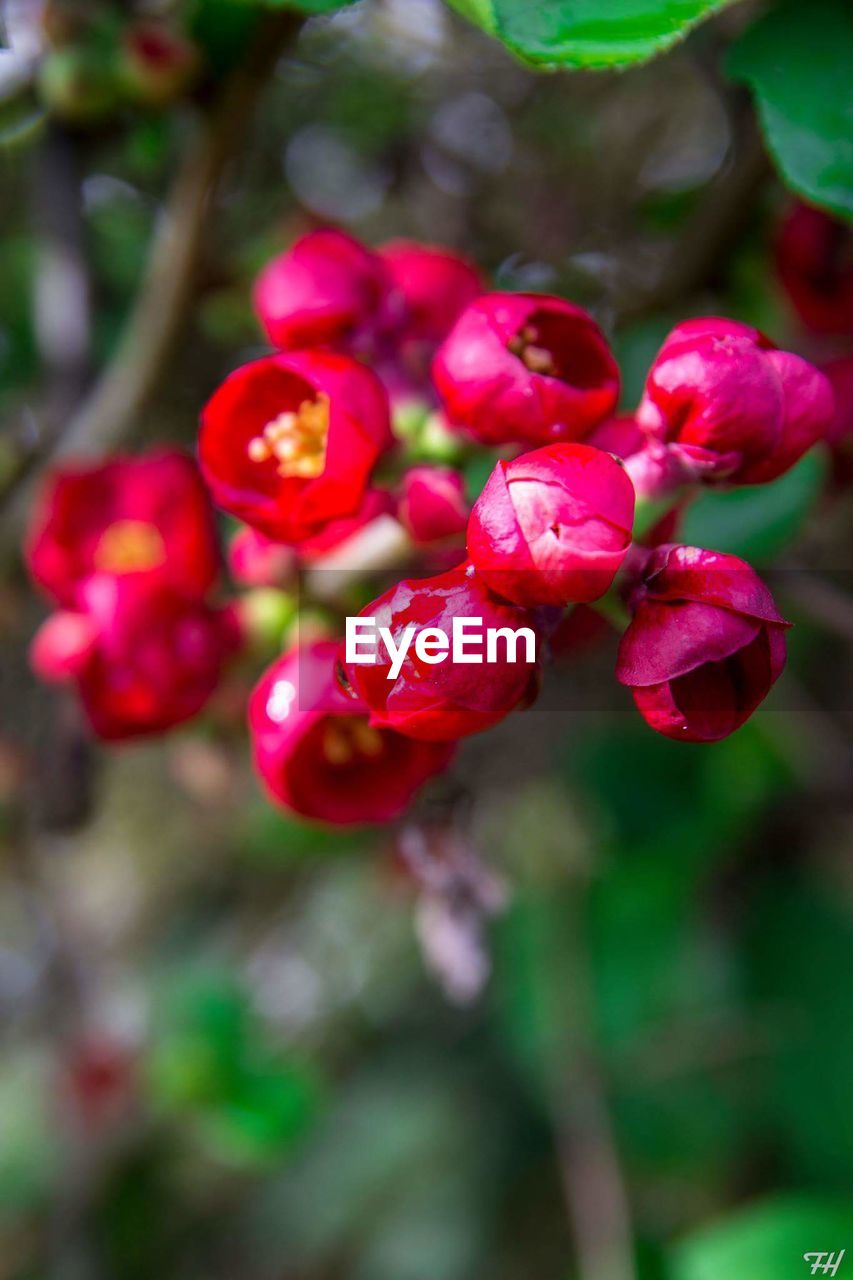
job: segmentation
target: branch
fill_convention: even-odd
[[[727,103],[733,140],[732,153],[723,169],[703,193],[696,211],[666,254],[656,280],[651,286],[628,294],[616,303],[618,322],[622,324],[638,319],[649,313],[670,307],[703,287],[713,279],[719,264],[737,242],[751,218],[755,198],[771,170],[753,111],[748,103],[739,98],[733,103]]]
[[[266,81],[287,41],[297,33],[303,19],[291,12],[271,14],[262,21],[247,55],[228,77],[200,122],[198,136],[187,144],[184,161],[175,178],[151,251],[139,295],[113,358],[89,394],[67,420],[24,459],[13,482],[14,488],[39,461],[98,454],[112,447],[127,433],[147,402],[173,352],[194,293],[195,279],[208,214],[228,163],[236,151]],[[13,500],[11,524],[20,533],[29,506],[30,484]]]

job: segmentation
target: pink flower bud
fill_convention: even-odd
[[[382,246],[378,252],[388,268],[395,288],[402,298],[404,309],[401,331],[404,341],[434,345],[442,341],[464,308],[484,291],[484,284],[478,269],[463,257],[441,248],[406,240],[394,240]]]
[[[426,544],[460,535],[466,528],[469,511],[464,492],[464,480],[461,473],[450,468],[423,465],[410,468],[403,477],[398,509],[398,517],[416,543]]]
[[[638,710],[653,730],[680,741],[707,742],[723,739],[744,724],[767,694],[784,667],[786,650],[784,631],[788,624],[778,614],[772,596],[752,568],[737,557],[680,545],[659,546],[648,558],[641,584],[633,600],[634,616],[620,643],[616,678],[632,690]]]
[[[734,321],[711,317],[687,321],[675,328],[664,343],[650,371],[635,421],[650,438],[664,443],[677,455],[686,472],[693,471],[697,478],[717,479],[732,483],[764,483],[784,473],[829,429],[833,414],[832,392],[825,375],[797,355],[777,350],[760,331]]]
[[[391,273],[382,258],[350,235],[336,229],[324,229],[308,233],[295,242],[291,248],[268,264],[258,276],[254,291],[255,309],[271,343],[285,351],[319,345],[358,346],[359,336],[384,328],[393,316],[385,316],[393,288]]]
[[[234,535],[228,548],[228,564],[232,578],[239,584],[251,587],[279,587],[288,581],[294,573],[296,559],[292,548],[268,538],[263,534],[247,526],[241,529]]]
[[[60,682],[70,680],[79,675],[92,655],[97,639],[97,626],[89,616],[81,613],[64,610],[50,615],[35,634],[30,647],[30,662],[33,669],[40,678],[49,682]]]
[[[595,600],[608,590],[630,545],[634,510],[634,490],[622,464],[610,454],[583,444],[556,444],[535,450],[509,462],[499,461],[474,507],[468,527],[468,553],[480,576],[495,592],[523,606],[557,605]]]
[[[776,264],[781,282],[795,311],[806,328],[815,333],[853,335],[853,229],[821,210],[799,203],[792,208],[781,229],[776,248]]]
[[[548,295],[490,293],[467,306],[439,350],[433,364],[433,378],[450,420],[487,444],[517,442],[532,445],[580,439],[614,410],[619,390],[619,371],[602,332],[586,311],[560,298]]]

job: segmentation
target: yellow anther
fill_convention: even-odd
[[[384,746],[382,736],[379,730],[371,726],[364,720],[357,719],[352,722],[351,734],[357,748],[362,754],[371,758],[375,758],[383,754]]]
[[[166,548],[161,533],[155,525],[148,522],[128,519],[116,521],[107,527],[98,542],[94,554],[94,563],[97,570],[110,573],[117,573],[150,570],[163,564],[166,559]]]
[[[322,751],[327,761],[333,765],[345,765],[364,758],[374,760],[383,754],[384,746],[381,732],[368,724],[363,716],[348,717],[344,716],[332,719],[325,726],[322,739]]]
[[[275,459],[278,473],[284,477],[314,478],[324,471],[329,427],[329,399],[321,393],[316,399],[303,401],[296,412],[286,410],[267,424],[260,435],[249,440],[248,455],[252,461],[262,462]]]
[[[343,723],[330,722],[323,731],[322,750],[325,757],[330,764],[339,766],[349,763],[352,759],[354,753]]]
[[[534,326],[526,325],[506,343],[508,350],[519,358],[531,372],[549,375],[555,375],[556,367],[552,353],[546,347],[537,345],[539,336],[538,331]]]

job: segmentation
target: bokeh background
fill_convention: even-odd
[[[689,514],[685,540],[746,554],[771,578],[794,629],[788,673],[767,705],[734,738],[713,747],[681,747],[651,735],[611,677],[616,643],[607,633],[557,659],[541,703],[463,748],[458,767],[431,803],[442,811],[442,849],[419,827],[339,835],[287,820],[264,801],[249,767],[242,709],[258,665],[242,664],[202,720],[159,741],[104,752],[89,742],[74,707],[29,675],[25,647],[44,610],[22,571],[18,545],[43,463],[80,443],[106,450],[168,440],[193,446],[199,408],[227,371],[263,349],[249,301],[253,273],[304,228],[332,221],[375,243],[399,235],[448,244],[474,257],[500,287],[559,291],[589,307],[614,339],[630,408],[661,337],[685,314],[726,314],[761,325],[782,345],[823,358],[835,351],[801,331],[775,280],[772,244],[789,200],[765,159],[749,100],[720,74],[721,54],[746,12],[737,6],[653,64],[622,73],[535,74],[434,0],[370,0],[301,26],[276,14],[259,44],[233,0],[199,0],[192,18],[214,73],[200,104],[121,115],[86,127],[34,120],[0,150],[0,637],[0,1279],[246,1280],[782,1280],[808,1273],[801,1248],[853,1250],[853,1019],[850,1004],[853,947],[850,500],[817,454],[767,490],[703,498]],[[186,233],[185,275],[137,314],[166,215]],[[75,417],[95,370],[115,359],[118,373],[106,411]],[[235,51],[245,47],[250,73],[234,80]]]

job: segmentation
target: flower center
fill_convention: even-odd
[[[266,424],[261,433],[249,441],[247,451],[251,461],[261,463],[272,460],[276,462],[279,476],[309,479],[319,476],[324,471],[329,429],[329,397],[321,393],[316,399],[303,401],[296,411],[285,411]]]
[[[538,329],[533,325],[527,324],[508,342],[507,347],[509,351],[520,359],[531,372],[553,376],[556,372],[556,367],[552,353],[544,345],[539,345],[540,337]]]
[[[381,732],[368,724],[364,717],[336,717],[328,722],[323,731],[322,750],[326,759],[330,764],[340,766],[352,763],[360,759],[377,759],[385,751]]]
[[[162,535],[155,525],[144,521],[128,519],[116,521],[107,527],[101,536],[95,548],[94,563],[98,571],[116,574],[151,570],[165,563],[167,557],[165,544]]]

